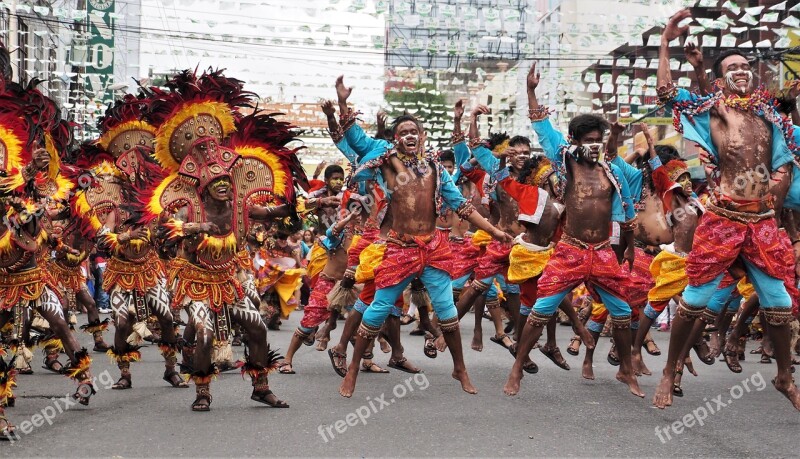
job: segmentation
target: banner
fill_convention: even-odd
[[[87,10],[88,30],[90,37],[88,43],[89,58],[86,69],[86,88],[97,96],[97,100],[101,100],[99,96],[102,92],[103,102],[113,102],[113,91],[106,90],[114,73],[114,24],[115,0],[88,0]]]

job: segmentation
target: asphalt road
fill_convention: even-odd
[[[195,389],[173,389],[161,380],[163,365],[155,345],[143,349],[143,361],[132,364],[133,390],[113,391],[106,388],[118,378],[117,368],[103,354],[95,354],[94,374],[99,376],[98,393],[87,407],[66,404],[64,396],[74,390],[74,383],[40,368],[40,354],[36,355],[34,375],[19,377],[17,406],[7,411],[17,428],[28,427],[17,443],[0,443],[0,457],[143,457],[346,456],[669,456],[674,457],[799,456],[797,437],[800,432],[800,414],[768,383],[775,376],[775,366],[760,364],[748,353],[743,374],[732,374],[721,361],[710,367],[698,362],[699,378],[685,377],[685,396],[664,412],[651,407],[650,401],[659,378],[655,376],[639,378],[647,398],[633,397],[614,377],[616,370],[604,360],[610,344],[606,337],[599,343],[594,382],[580,378],[580,357],[565,356],[573,369],[567,372],[554,366],[535,349],[531,355],[541,368],[538,374],[525,376],[520,396],[506,397],[501,390],[512,361],[508,352],[485,338],[484,352],[471,351],[472,315],[464,320],[464,345],[469,372],[480,393],[468,396],[449,375],[452,369],[449,353],[431,361],[422,354],[422,338],[407,335],[412,326],[402,328],[408,357],[425,372],[417,377],[394,370],[389,375],[361,374],[354,398],[344,399],[336,392],[341,380],[332,370],[327,355],[305,346],[295,355],[295,375],[273,375],[270,385],[277,395],[292,404],[290,409],[273,409],[250,401],[251,384],[236,373],[225,373],[212,384],[213,403],[211,413],[190,412]],[[301,314],[295,313],[279,332],[269,332],[272,345],[285,349]],[[571,335],[569,327],[558,327],[560,348],[564,350]],[[662,368],[665,356],[646,357],[651,370]],[[653,332],[658,345],[666,350],[667,333]],[[377,361],[385,366],[389,357],[378,354]],[[90,339],[86,334],[80,338],[88,347]],[[244,349],[234,348],[239,357]]]

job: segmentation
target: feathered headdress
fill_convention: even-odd
[[[147,119],[151,124],[158,127],[155,144],[155,157],[164,168],[171,172],[175,172],[179,170],[184,159],[198,144],[213,140],[218,144],[236,130],[236,120],[242,116],[235,112],[236,107],[249,106],[253,93],[243,91],[243,83],[239,80],[223,76],[221,70],[206,72],[198,78],[195,72],[185,70],[172,78],[166,85],[169,91],[163,91],[157,88],[151,88],[152,96],[148,98]]]
[[[36,174],[25,169],[33,160],[32,156],[34,149],[44,147],[49,155],[49,162],[46,178],[54,180],[58,177],[61,163],[60,156],[67,152],[72,139],[72,130],[69,123],[61,119],[60,112],[55,102],[43,95],[36,87],[40,81],[34,79],[26,87],[9,81],[5,81],[5,90],[0,96],[0,113],[8,126],[14,126],[15,137],[22,139],[23,143],[18,156],[9,156],[5,159],[7,175],[0,182],[0,187],[7,192],[20,189],[30,182]]]
[[[252,114],[242,117],[236,124],[237,130],[225,144],[232,149],[244,159],[253,158],[260,160],[265,163],[272,173],[273,181],[271,193],[281,197],[288,203],[294,203],[295,197],[292,177],[303,182],[307,182],[307,177],[296,155],[300,148],[290,149],[286,145],[297,139],[290,123],[279,121],[275,118],[275,114],[270,114],[256,110]]]
[[[508,134],[504,132],[500,133],[491,133],[488,139],[484,142],[487,148],[493,152],[499,154],[503,152],[507,148],[509,144],[510,138]]]

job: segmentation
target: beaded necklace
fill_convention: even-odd
[[[720,90],[710,96],[693,101],[689,100],[674,103],[673,110],[674,116],[673,123],[675,128],[678,132],[683,133],[681,115],[685,116],[689,122],[694,123],[694,117],[705,114],[718,104],[723,104],[728,107],[741,111],[751,112],[763,118],[781,130],[786,143],[790,150],[797,151],[799,147],[794,141],[793,130],[793,125],[788,117],[784,117],[778,112],[776,99],[761,85],[748,96],[726,95]]]

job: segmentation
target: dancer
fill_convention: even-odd
[[[101,288],[108,292],[113,313],[115,329],[114,346],[107,352],[120,369],[120,378],[111,389],[123,390],[132,388],[131,363],[142,359],[138,349],[144,337],[150,334],[146,327],[150,316],[156,316],[161,328],[159,347],[165,363],[164,380],[175,388],[188,388],[187,384],[176,370],[178,347],[163,266],[159,258],[153,236],[155,225],[141,225],[141,191],[158,185],[166,174],[151,157],[155,128],[141,119],[145,100],[129,95],[109,107],[98,123],[101,135],[94,145],[83,145],[76,164],[93,176],[93,185],[77,194],[74,205],[84,221],[91,238],[96,239],[99,250],[109,254]]]
[[[669,42],[681,36],[689,28],[679,26],[680,22],[692,16],[688,9],[675,14],[669,21],[663,33],[659,57],[658,90],[660,100],[674,109],[677,126],[682,129],[686,138],[697,143],[719,162],[720,187],[712,192],[711,199],[697,229],[686,267],[689,280],[672,327],[668,359],[652,404],[661,409],[672,404],[673,386],[678,359],[695,320],[702,316],[713,322],[717,315],[706,307],[726,271],[740,257],[750,280],[757,291],[767,319],[766,327],[774,342],[778,371],[774,386],[787,397],[796,409],[800,410],[800,393],[791,378],[790,331],[792,301],[783,284],[783,251],[787,248],[776,238],[766,238],[767,234],[777,235],[778,229],[774,216],[772,184],[780,181],[792,160],[782,119],[762,89],[753,89],[753,73],[747,58],[735,49],[721,54],[713,68],[719,90],[708,96],[698,96],[676,87],[672,81],[669,60]],[[743,187],[736,184],[743,177],[761,177]]]
[[[269,389],[268,374],[276,368],[279,357],[267,344],[267,328],[243,286],[242,272],[252,269],[249,255],[244,248],[251,223],[291,217],[294,203],[293,176],[304,177],[293,151],[284,146],[294,139],[288,125],[258,111],[243,117],[235,108],[247,103],[251,95],[243,91],[241,81],[223,76],[220,71],[205,73],[199,77],[186,70],[170,81],[168,93],[158,92],[151,100],[145,116],[160,128],[156,132],[155,157],[171,174],[153,191],[148,201],[149,218],[159,218],[161,236],[167,245],[177,245],[178,254],[186,260],[177,276],[172,302],[173,307],[186,308],[198,339],[191,370],[196,389],[196,398],[192,405],[192,411],[209,411],[211,402],[210,383],[216,373],[211,354],[214,343],[228,342],[232,323],[240,324],[247,336],[248,358],[241,370],[252,378],[252,400],[279,408],[289,407]]]
[[[539,105],[535,93],[540,78],[534,63],[528,73],[527,82],[530,118],[546,154],[556,167],[561,180],[566,211],[562,236],[538,283],[539,296],[523,330],[515,362],[504,388],[506,395],[516,395],[519,390],[524,360],[564,297],[583,282],[592,294],[603,302],[611,313],[613,333],[621,361],[617,379],[626,384],[634,395],[644,397],[631,367],[630,354],[631,337],[630,330],[631,309],[624,298],[627,278],[609,243],[611,221],[620,222],[626,244],[624,259],[632,267],[634,260],[633,230],[635,217],[629,183],[618,166],[601,161],[603,135],[608,126],[606,121],[594,115],[583,115],[573,118],[569,126],[570,143],[554,128],[548,119],[549,109]]]
[[[410,116],[402,116],[394,121],[395,148],[385,142],[368,138],[358,125],[346,119],[355,117],[355,113],[346,113],[341,124],[349,144],[354,150],[366,152],[355,174],[356,178],[380,178],[385,187],[390,218],[384,219],[382,226],[389,225],[382,260],[375,270],[376,295],[374,300],[365,313],[358,334],[353,359],[340,389],[341,396],[350,397],[354,391],[361,357],[370,339],[376,337],[398,296],[413,279],[419,277],[427,288],[454,362],[453,377],[461,382],[462,388],[469,393],[477,393],[469,378],[463,360],[457,313],[453,300],[448,271],[449,248],[442,234],[435,231],[436,218],[448,207],[457,211],[459,215],[502,241],[509,241],[510,237],[488,223],[460,193],[453,184],[450,176],[425,149],[425,135],[418,120]],[[345,105],[352,89],[345,87],[340,76],[336,85],[340,106]]]

